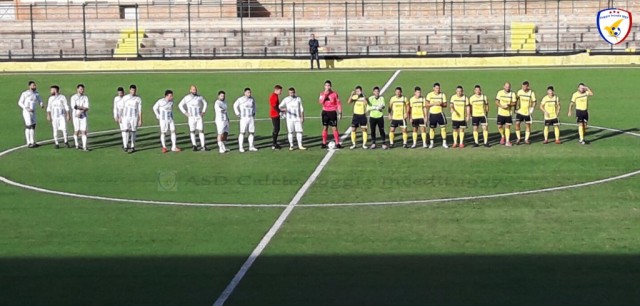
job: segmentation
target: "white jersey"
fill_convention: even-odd
[[[226,101],[216,100],[215,105],[214,103],[215,115],[215,121],[218,122],[224,122],[228,121],[227,106]]]
[[[181,112],[190,117],[201,117],[202,113],[206,112],[207,105],[207,101],[200,95],[195,94],[188,94],[181,100],[178,106]]]
[[[17,105],[25,111],[34,111],[37,105],[37,104],[42,105],[43,101],[41,97],[37,91],[33,91],[29,89],[25,91],[21,94]]]
[[[236,116],[243,118],[251,118],[255,117],[256,111],[256,104],[255,100],[251,97],[241,96],[235,102],[233,106]]]
[[[69,112],[69,108],[66,97],[63,95],[59,94],[54,96],[50,96],[48,100],[47,112],[51,114],[51,118],[55,119],[60,118],[64,118],[67,113]]]
[[[127,118],[137,118],[141,112],[142,105],[142,101],[140,97],[136,95],[134,96],[129,94],[123,97],[123,106],[122,117]]]
[[[172,114],[173,106],[173,100],[168,101],[164,98],[161,98],[155,103],[153,107],[153,111],[158,119],[161,120],[172,120],[173,118],[173,112]]]
[[[124,104],[124,95],[123,97],[117,96],[114,97],[113,106],[113,115],[114,119],[116,119],[121,118],[123,114]]]
[[[71,109],[76,109],[76,107],[80,107],[84,108],[89,109],[89,100],[87,96],[83,94],[83,95],[76,94],[71,97],[70,105]],[[87,113],[88,112],[79,110],[75,113],[77,113],[77,117],[82,119],[87,117]]]
[[[301,98],[297,96],[292,97],[287,95],[282,101],[279,106],[279,108],[286,108],[286,121],[297,121],[301,120],[302,115],[304,111]]]

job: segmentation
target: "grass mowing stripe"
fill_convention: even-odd
[[[225,289],[213,304],[215,306],[222,306],[233,292],[237,286],[244,277],[255,261],[264,250],[271,240],[282,226],[293,210],[307,191],[315,181],[336,151],[330,149],[323,159],[305,183],[296,194],[279,217],[258,244],[233,278]],[[402,70],[397,70],[385,84],[381,90],[381,95],[389,87]],[[351,127],[349,127],[340,139],[345,139],[351,131]]]

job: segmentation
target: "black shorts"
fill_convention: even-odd
[[[466,121],[462,121],[452,120],[452,125],[453,129],[465,128],[467,127],[467,123]]]
[[[406,126],[406,124],[404,120],[391,120],[390,125],[393,128],[402,127],[400,128],[405,128]]]
[[[367,127],[367,119],[366,115],[360,115],[354,114],[352,119],[351,126],[354,128],[362,127],[365,128]]]
[[[380,129],[384,129],[384,117],[377,118],[371,117],[369,119],[369,123],[370,127],[372,130],[379,126]]]
[[[576,113],[577,123],[587,123],[589,119],[589,115],[587,110],[576,110]]]
[[[421,126],[426,126],[424,118],[420,118],[416,119],[412,119],[411,123],[414,128],[417,128]]]
[[[322,111],[321,118],[322,116],[322,125],[325,126],[330,126],[334,127],[337,126],[337,117],[338,119],[337,111]]]
[[[532,118],[531,115],[525,115],[527,116],[517,113],[516,116],[516,122],[521,122],[530,123],[532,122]]]
[[[557,119],[545,120],[545,126],[554,126],[559,125],[559,120],[556,118]]]
[[[435,128],[439,125],[442,126],[446,126],[447,122],[446,115],[445,117],[444,113],[440,113],[438,114],[430,114],[429,119],[429,125],[431,128]]]
[[[487,119],[484,115],[483,117],[472,117],[472,126],[486,125],[487,123]]]
[[[497,125],[501,125],[512,124],[512,117],[510,116],[504,116],[498,115],[497,120]]]

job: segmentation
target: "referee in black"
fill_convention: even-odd
[[[314,34],[311,34],[311,38],[309,41],[310,54],[311,64],[311,70],[313,70],[313,67],[314,59],[316,60],[317,68],[319,71],[320,69],[320,65],[318,51],[319,53],[319,43]]]

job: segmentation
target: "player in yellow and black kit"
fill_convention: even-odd
[[[518,145],[521,143],[521,123],[524,122],[525,124],[525,138],[524,140],[525,144],[530,144],[529,138],[530,138],[532,119],[532,113],[535,107],[537,102],[535,93],[529,88],[529,82],[525,80],[522,84],[522,89],[517,92],[516,120],[516,124],[515,129],[517,139],[515,144]]]
[[[429,148],[434,148],[435,129],[440,126],[441,135],[443,142],[443,147],[448,148],[446,140],[446,128],[447,120],[445,115],[442,109],[447,107],[447,99],[446,94],[442,93],[440,87],[440,83],[434,83],[433,91],[428,94],[426,98],[429,109],[430,143]]]
[[[416,148],[418,135],[418,130],[420,130],[424,148],[427,148],[426,137],[426,125],[427,117],[426,119],[427,110],[425,98],[421,94],[421,88],[417,86],[414,89],[414,96],[409,99],[409,118],[413,127],[412,137],[413,141],[411,148]]]
[[[470,103],[468,98],[464,94],[463,86],[459,85],[456,88],[456,95],[451,96],[450,103],[451,112],[452,116],[453,138],[453,148],[458,147],[458,138],[459,140],[459,147],[464,149],[464,133],[470,114]]]
[[[579,143],[584,145],[588,143],[584,140],[584,136],[587,128],[589,117],[588,109],[589,97],[594,95],[593,94],[592,90],[583,83],[578,84],[578,91],[572,95],[571,102],[569,107],[568,116],[572,116],[572,108],[575,107],[578,126],[579,135],[580,139]]]
[[[401,87],[396,87],[394,96],[390,98],[389,105],[389,109],[390,131],[389,133],[390,147],[394,147],[395,129],[399,127],[402,129],[403,147],[407,149],[407,142],[408,138],[406,126],[407,111],[409,102],[407,98],[403,96],[402,89]]]
[[[558,117],[560,110],[560,105],[558,96],[555,95],[553,86],[549,86],[547,89],[547,94],[541,101],[540,108],[543,112],[545,121],[544,134],[544,144],[548,143],[549,126],[554,126],[555,142],[556,144],[560,144],[560,138],[559,121]]]
[[[482,126],[484,145],[485,147],[489,147],[488,138],[487,115],[489,111],[489,106],[487,97],[483,94],[480,85],[475,85],[474,91],[474,95],[470,96],[469,100],[471,108],[472,125],[473,127],[474,147],[479,147],[479,137],[478,126]]]
[[[498,92],[496,96],[496,104],[498,108],[498,114],[497,121],[498,129],[501,135],[500,144],[503,144],[507,146],[511,146],[510,139],[510,130],[512,123],[512,110],[516,105],[517,101],[516,94],[511,91],[511,85],[508,81],[504,85],[503,89]]]
[[[356,133],[358,128],[360,128],[362,132],[362,137],[363,141],[362,148],[367,150],[367,146],[366,146],[368,138],[367,129],[367,118],[366,113],[368,105],[368,101],[362,91],[362,87],[358,85],[355,87],[355,91],[352,91],[349,100],[349,104],[354,104],[353,115],[351,126],[351,137],[352,145],[349,149],[355,149],[357,145],[356,139],[357,139]]]

